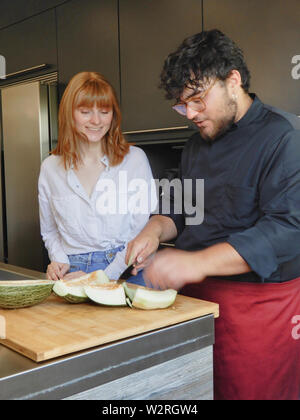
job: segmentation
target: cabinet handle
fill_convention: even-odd
[[[48,66],[48,64],[43,64],[39,65],[24,69],[16,72],[10,73],[6,75],[6,78],[12,77],[17,75],[21,75],[35,71],[47,68]]]
[[[143,130],[131,131],[123,132],[124,135],[133,134],[140,134],[151,133],[160,132],[173,131],[177,131],[191,128],[188,126],[182,126],[180,127],[171,127],[167,128],[149,129]]]

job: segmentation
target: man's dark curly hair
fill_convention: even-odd
[[[183,42],[176,51],[172,53],[166,58],[161,76],[160,88],[166,89],[166,99],[178,99],[186,86],[190,86],[196,89],[204,83],[212,78],[216,78],[224,81],[234,69],[239,71],[242,79],[242,88],[248,93],[250,82],[250,73],[245,62],[242,50],[229,38],[219,30],[215,29],[208,31],[204,31],[187,38]]]

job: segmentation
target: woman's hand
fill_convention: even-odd
[[[86,272],[80,271],[75,271],[77,272],[72,272],[65,275],[64,278],[64,279],[69,280],[78,278],[83,276],[87,274]]]
[[[53,280],[55,281],[59,280],[64,277],[64,276],[68,271],[70,269],[70,265],[66,263],[62,263],[53,261],[48,265],[46,275],[47,273],[47,277],[49,280]]]

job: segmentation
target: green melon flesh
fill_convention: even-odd
[[[87,296],[94,302],[102,305],[113,306],[127,306],[126,298],[123,286],[114,282],[110,282],[110,284],[96,285],[88,285],[83,288]]]
[[[128,298],[132,301],[133,301],[135,293],[137,288],[136,286],[132,287],[130,286],[125,282],[123,282],[122,285],[124,288],[125,293]]]
[[[162,290],[156,290],[143,287],[139,286],[130,286],[124,281],[123,285],[126,295],[131,300],[132,306],[140,309],[144,309],[148,310],[153,309],[163,309],[168,307],[172,305],[175,300],[177,295],[177,291],[172,289]]]
[[[7,309],[13,309],[27,307],[35,305],[44,301],[51,293],[55,282],[48,280],[19,280],[17,281],[13,280],[11,281],[0,281],[0,307]]]
[[[84,290],[84,285],[99,284],[105,284],[110,282],[109,278],[106,275],[103,270],[98,270],[82,276],[75,279],[67,280],[63,279],[55,282],[55,284],[53,288],[53,292],[60,297],[71,303],[83,303],[88,301],[89,299],[87,295]]]

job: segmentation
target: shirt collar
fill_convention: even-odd
[[[105,171],[109,171],[110,168],[109,161],[108,157],[105,154],[100,160],[105,166]]]
[[[244,116],[236,123],[233,125],[240,128],[241,127],[249,125],[249,124],[260,116],[264,105],[263,104],[257,96],[256,94],[252,93],[250,93],[250,97],[254,100],[253,101],[250,107]]]
[[[102,156],[100,160],[105,166],[105,171],[109,171],[110,168],[109,161],[108,157],[105,155],[103,156]],[[69,169],[73,169],[72,170],[74,169],[74,165],[73,163],[71,164]]]

